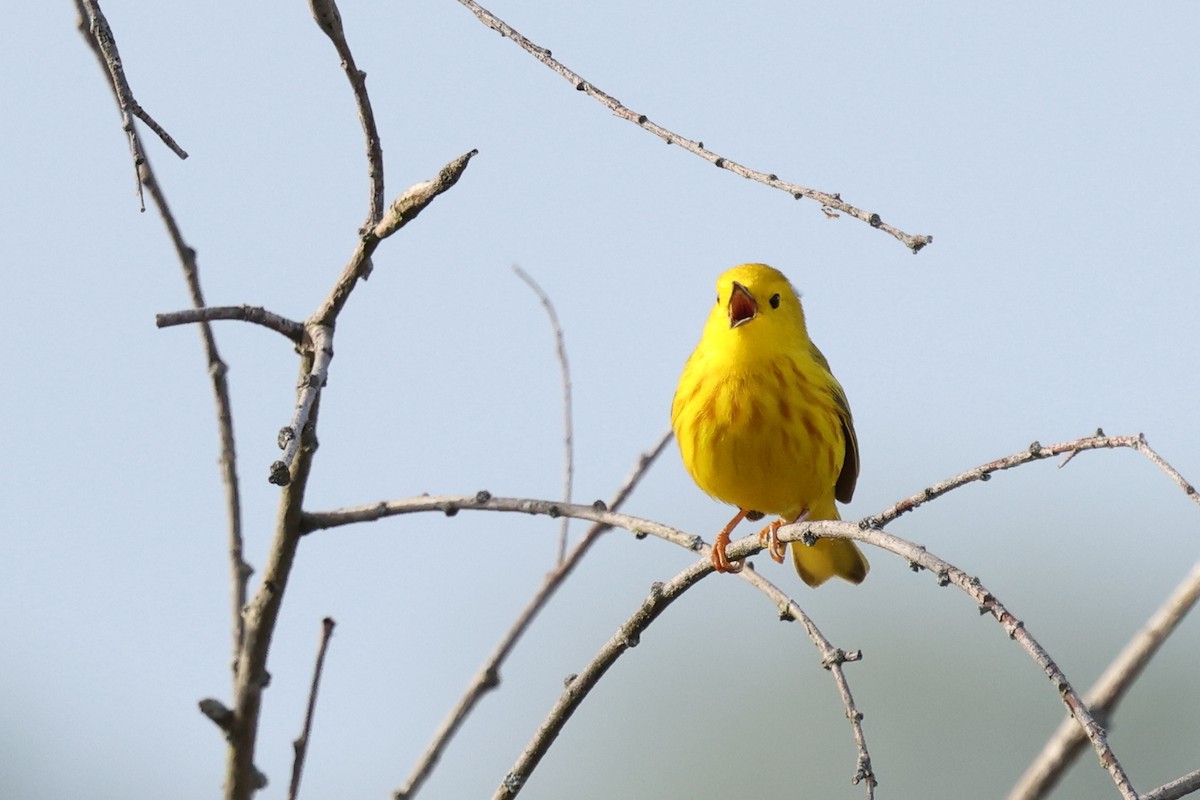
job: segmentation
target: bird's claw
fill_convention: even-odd
[[[786,544],[780,541],[778,535],[778,529],[785,523],[782,518],[771,523],[762,529],[759,533],[759,539],[760,543],[767,551],[773,560],[782,565],[786,551]]]
[[[717,535],[712,547],[711,555],[714,571],[721,573],[739,573],[743,568],[745,562],[738,560],[729,560],[726,550],[730,540],[729,531],[723,531]]]

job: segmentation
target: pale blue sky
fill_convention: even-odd
[[[855,414],[864,465],[849,517],[869,515],[935,481],[1039,441],[1139,431],[1187,476],[1200,483],[1196,219],[1200,216],[1199,7],[1191,3],[1019,5],[897,4],[492,3],[491,10],[632,109],[739,162],[842,197],[935,244],[915,257],[888,236],[722,171],[614,117],[451,1],[346,2],[341,7],[351,45],[368,78],[385,154],[388,199],[472,147],[480,151],[457,187],[378,251],[371,280],[357,289],[340,321],[308,505],[316,510],[431,492],[555,498],[562,485],[558,369],[543,309],[509,268],[519,262],[556,301],[575,377],[576,499],[607,497],[665,428],[676,377],[700,332],[718,273],[742,261],[781,267],[803,292],[811,330],[847,391]],[[154,329],[153,314],[187,306],[181,272],[155,212],[137,213],[130,160],[115,107],[67,2],[16,4],[8,13],[0,174],[5,182],[0,290],[7,326],[0,540],[0,797],[211,798],[220,792],[224,742],[194,705],[204,695],[228,699],[227,565],[214,413],[196,331]],[[256,303],[297,319],[312,312],[351,253],[368,200],[362,139],[346,79],[303,3],[152,4],[105,2],[137,98],[192,155],[182,163],[147,136],[148,151],[199,264],[211,304]],[[385,797],[404,780],[435,728],[553,562],[557,521],[466,513],[400,519],[315,535],[303,542],[272,652],[258,760],[272,782],[264,797],[283,797],[322,616],[336,619],[303,795]],[[715,576],[671,608],[583,705],[522,797],[853,797],[854,748],[835,691],[807,640],[739,581]],[[977,576],[1027,623],[1082,691],[1200,555],[1200,511],[1139,455],[1121,451],[1083,454],[1063,471],[1045,462],[963,489],[892,527]],[[867,653],[848,669],[885,797],[1002,796],[1062,715],[1054,690],[1025,655],[964,597],[878,551],[867,583],[808,590],[788,569],[758,566],[798,599],[837,646]],[[526,638],[421,795],[428,798],[489,797],[561,689],[642,600],[651,582],[674,576],[693,556],[667,544],[614,532],[601,542]],[[293,401],[296,361],[282,337],[241,323],[216,328],[230,371],[251,564],[262,565],[278,493],[265,479]],[[1111,741],[1142,792],[1197,766],[1200,629],[1188,619],[1120,708]],[[710,538],[730,513],[691,484],[670,447],[626,509]],[[1087,754],[1059,797],[1112,796],[1106,776]]]

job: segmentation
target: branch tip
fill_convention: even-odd
[[[407,189],[390,205],[380,221],[374,226],[372,233],[379,240],[387,238],[417,217],[436,197],[455,185],[465,170],[470,160],[479,153],[477,149],[473,149],[447,164],[434,179],[418,182]]]
[[[201,713],[208,718],[222,730],[228,732],[232,729],[235,713],[216,698],[206,698],[198,701],[198,707]]]

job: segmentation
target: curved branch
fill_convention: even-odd
[[[1027,451],[986,464],[935,486],[859,523],[834,521],[796,523],[779,529],[780,542],[804,541],[810,544],[817,537],[848,538],[871,544],[903,557],[916,568],[926,568],[935,574],[940,585],[953,584],[979,603],[980,611],[992,615],[1010,637],[1017,641],[1059,691],[1062,701],[1096,751],[1100,761],[1125,799],[1136,800],[1136,792],[1108,743],[1107,736],[1059,667],[1019,620],[975,578],[917,545],[873,526],[895,518],[948,491],[976,480],[987,480],[993,472],[1055,455],[1076,453],[1091,449],[1125,447],[1139,450],[1176,482],[1193,501],[1197,501],[1195,489],[1139,436],[1107,437],[1099,430],[1095,436],[1044,448],[1035,442]],[[654,535],[692,550],[706,550],[703,540],[658,523],[592,507],[537,500],[493,497],[484,490],[473,496],[420,497],[332,511],[305,514],[300,523],[304,532],[409,513],[440,511],[452,516],[460,510],[469,509],[571,516],[624,528],[639,536]],[[743,559],[763,549],[756,534],[730,543],[730,559]],[[570,686],[555,710],[573,709],[578,703]],[[862,759],[866,745],[860,745],[860,776],[872,782],[869,757]],[[500,791],[519,790],[522,772],[516,771]],[[852,721],[856,718],[852,698],[844,697]],[[600,661],[619,656],[606,646]],[[788,614],[804,621],[798,608]],[[856,741],[861,742],[861,728],[855,728]],[[692,573],[684,572],[676,580]]]
[[[298,345],[303,338],[304,328],[303,324],[256,306],[239,305],[237,306],[208,306],[157,314],[155,318],[156,327],[163,328],[187,324],[224,320],[242,321],[263,326],[284,336]]]
[[[708,549],[703,540],[653,521],[609,511],[601,505],[587,506],[529,499],[494,497],[484,490],[473,496],[426,496],[396,501],[389,501],[333,511],[304,513],[299,526],[304,533],[397,515],[437,511],[454,517],[460,510],[483,510],[571,517],[628,530],[638,536],[652,535],[692,551]],[[830,670],[842,698],[858,750],[857,768],[851,782],[866,782],[868,799],[874,796],[875,779],[861,726],[861,718],[840,665],[859,657],[834,647],[796,603],[751,569],[740,575],[771,599],[782,616],[800,621],[820,652],[823,666]],[[584,683],[572,682],[504,783],[509,797],[539,761],[571,714],[594,684],[629,645],[613,639],[587,668]],[[648,602],[653,609],[646,605],[622,628],[628,632],[640,632],[676,597],[711,570],[711,560],[703,560],[679,575],[662,596],[652,595]],[[731,551],[743,558],[761,550],[756,534],[731,545]],[[498,676],[488,665],[467,694],[473,704],[476,685],[480,696]],[[564,564],[569,572],[599,530],[593,528]],[[415,773],[407,785],[393,795],[398,800],[412,796],[426,775]],[[670,439],[667,434],[654,450],[642,456],[638,471],[653,460]],[[456,711],[442,727],[453,732],[461,722]],[[425,756],[431,768],[442,748],[432,749]],[[628,481],[614,501],[622,501],[632,487]],[[506,655],[505,642],[497,652]],[[558,569],[547,580],[558,577]]]
[[[303,512],[300,521],[300,532],[306,534],[319,530],[413,513],[441,512],[451,517],[463,510],[478,510],[543,515],[555,518],[566,516],[628,530],[639,538],[651,535],[693,551],[699,551],[706,546],[702,539],[654,521],[606,510],[603,505],[581,505],[534,499],[493,497],[487,490],[481,490],[474,495],[422,496],[323,512]]]
[[[652,585],[650,594],[634,614],[618,628],[617,632],[579,674],[568,678],[563,692],[493,796],[493,800],[510,800],[518,794],[528,778],[559,734],[567,721],[600,679],[622,654],[639,643],[641,633],[673,602],[698,581],[712,571],[711,560],[703,559],[692,564],[667,583],[656,583]]]
[[[404,785],[393,793],[393,800],[411,800],[426,780],[449,742],[484,695],[499,686],[501,666],[535,618],[601,535],[613,527],[602,523],[595,523],[566,557],[546,577],[541,587],[476,675],[462,698],[444,721]],[[632,492],[646,472],[671,439],[672,434],[668,431],[653,448],[641,454],[633,470],[609,502],[611,509],[617,509]]]
[[[991,614],[1010,638],[1018,642],[1056,688],[1062,701],[1092,744],[1102,766],[1108,771],[1124,800],[1137,800],[1137,795],[1124,770],[1107,741],[1107,735],[1061,670],[1037,640],[1026,630],[1023,622],[1010,612],[979,580],[950,563],[927,551],[924,547],[876,528],[862,528],[859,523],[840,521],[816,521],[785,525],[778,530],[780,542],[802,541],[810,545],[819,537],[846,538],[871,544],[906,559],[915,568],[925,568],[935,575],[939,585],[952,584],[977,602],[981,613]],[[748,553],[760,550],[757,534],[741,540],[729,548],[731,560],[741,557],[742,547],[749,543]]]
[[[134,116],[140,119],[181,159],[188,159],[188,154],[174,140],[137,102],[129,85],[118,50],[114,35],[99,5],[98,0],[75,0],[80,19],[78,27],[89,43],[109,76],[110,84],[122,115],[122,128],[127,136],[135,170],[135,178],[140,210],[145,210],[142,188],[145,181],[142,167],[148,163],[142,145],[132,120]]]
[[[1166,639],[1200,598],[1200,560],[1162,605],[1132,638],[1086,694],[1085,702],[1094,715],[1108,724],[1118,704]],[[1085,739],[1079,727],[1069,717],[1062,722],[1008,795],[1008,800],[1030,800],[1046,796],[1081,752]]]
[[[244,636],[243,609],[246,603],[248,582],[254,570],[244,559],[240,489],[229,387],[227,377],[228,368],[219,353],[211,327],[207,322],[201,322],[199,327],[217,415],[222,480],[225,492],[231,586],[232,667],[235,672]],[[137,129],[130,124],[126,129],[134,151],[138,172],[138,192],[140,198],[143,184],[159,212],[177,254],[193,306],[199,308],[206,306],[200,281],[196,252],[185,240],[149,161],[145,158]],[[118,105],[124,108],[129,98],[127,85],[122,89],[124,74],[117,57],[116,72],[101,43],[106,38],[112,46],[112,56],[117,56],[112,33],[97,4],[85,5],[84,0],[75,0],[79,18],[77,27],[110,79],[108,84]]]
[[[535,280],[518,265],[513,265],[513,270],[521,280],[529,286],[541,303],[549,318],[556,344],[556,352],[560,368],[563,399],[564,439],[564,473],[563,502],[570,502],[572,498],[574,465],[572,392],[570,372],[562,329],[553,304],[549,297]],[[566,557],[569,517],[563,517],[560,529],[558,564],[562,564]]]
[[[1144,455],[1178,485],[1193,502],[1200,506],[1200,495],[1189,482],[1148,445],[1144,435],[1108,436],[1099,428],[1095,435],[1052,445],[1044,446],[1035,440],[1025,451],[988,462],[951,478],[939,482],[910,497],[895,504],[879,514],[864,519],[864,525],[880,527],[946,493],[972,482],[989,480],[992,474],[1028,463],[1061,455],[1067,456],[1059,466],[1064,466],[1080,452],[1099,449],[1127,448],[1136,450]]]
[[[381,240],[391,235],[412,220],[438,196],[453,186],[464,172],[471,158],[478,154],[478,150],[473,150],[453,160],[443,167],[435,179],[418,183],[404,191],[392,204],[376,226],[362,235],[350,259],[312,319],[319,323],[332,326],[348,299],[359,279],[366,279],[372,268],[371,258]]]
[[[858,753],[856,769],[851,779],[851,784],[866,783],[866,800],[872,800],[877,783],[861,723],[863,716],[858,710],[842,667],[844,663],[862,660],[861,651],[847,652],[833,646],[811,619],[792,598],[752,569],[745,569],[738,575],[774,601],[782,619],[789,619],[800,622],[820,653],[822,666],[832,674],[843,703]]]
[[[381,144],[366,86],[366,73],[357,68],[345,35],[340,13],[334,0],[310,0],[309,5],[314,18],[321,30],[330,38],[341,60],[341,65],[351,85],[367,145],[368,171],[370,198],[368,214],[362,230],[366,231],[374,227],[382,217],[384,202],[384,176]]]
[[[828,193],[780,180],[777,175],[756,171],[724,157],[704,147],[703,143],[685,138],[651,121],[644,115],[631,110],[552,57],[551,51],[532,42],[495,15],[472,0],[458,1],[473,12],[482,23],[509,39],[572,84],[576,90],[588,94],[609,109],[613,114],[634,124],[661,138],[669,144],[674,144],[716,166],[748,179],[788,193],[796,199],[803,197],[819,202],[827,216],[837,217],[839,212],[847,214],[891,235],[911,250],[915,254],[934,240],[930,235],[911,235],[882,221],[879,214],[864,211],[843,201],[838,193]]]
[[[666,583],[654,583],[648,597],[580,673],[569,678],[564,691],[493,795],[493,800],[510,800],[518,794],[577,708],[617,659],[640,642],[640,636],[667,607],[713,570],[710,558],[692,564]],[[750,570],[745,570],[738,575],[764,593],[774,603],[782,618],[800,620],[822,656],[822,664],[833,674],[851,722],[858,751],[858,765],[851,782],[865,781],[868,800],[874,797],[875,779],[861,729],[862,714],[858,712],[841,668],[844,662],[859,659],[859,654],[847,654],[832,646],[798,605],[770,582]]]

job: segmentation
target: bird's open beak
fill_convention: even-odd
[[[728,311],[731,328],[735,328],[751,320],[757,316],[758,310],[757,303],[752,294],[740,283],[733,281],[732,290],[728,305]]]

